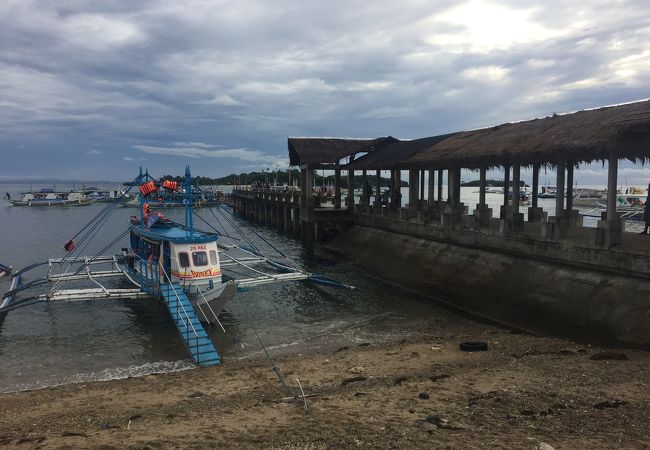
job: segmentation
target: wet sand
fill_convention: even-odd
[[[0,396],[0,445],[10,448],[302,448],[308,449],[343,448],[547,448],[650,448],[650,438],[647,433],[650,420],[650,353],[631,349],[606,349],[584,346],[560,339],[535,337],[481,325],[475,334],[437,336],[426,333],[404,341],[385,344],[362,343],[317,354],[285,355],[275,360],[292,393],[284,389],[267,360],[228,361],[222,366],[121,380],[63,386]],[[481,352],[460,352],[458,342],[468,339],[487,341],[489,350]],[[285,399],[299,393],[298,378],[306,394],[307,412],[302,400]]]

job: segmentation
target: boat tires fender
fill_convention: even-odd
[[[488,343],[481,341],[466,341],[460,343],[460,351],[471,352],[488,351]]]

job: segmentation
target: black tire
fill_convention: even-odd
[[[488,351],[488,345],[486,342],[478,341],[467,341],[460,343],[460,350],[463,351],[469,352]]]

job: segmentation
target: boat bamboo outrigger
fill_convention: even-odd
[[[140,192],[140,217],[132,216],[125,231],[105,247],[104,252],[128,234],[130,247],[123,247],[119,255],[81,256],[77,254],[116,208],[121,200],[119,196],[86,225],[84,229],[63,245],[66,256],[31,265],[14,273],[10,290],[4,294],[0,303],[0,319],[13,309],[38,302],[91,300],[96,299],[156,299],[166,306],[195,363],[199,365],[220,365],[221,357],[202,324],[221,326],[218,316],[237,290],[280,281],[309,280],[323,285],[348,288],[352,287],[328,278],[310,273],[290,261],[273,260],[264,255],[244,233],[240,234],[247,244],[241,244],[224,232],[220,232],[201,217],[196,215],[214,231],[195,230],[193,223],[191,176],[188,165],[185,175],[185,224],[174,222],[150,207],[146,200],[155,181],[141,171],[123,195],[136,185]],[[27,272],[44,265],[49,269],[43,278],[22,284],[22,277]],[[49,286],[48,292],[20,298],[19,294],[41,286]],[[121,279],[126,286],[104,283],[103,279]],[[222,217],[236,228],[235,224],[224,214],[223,205],[218,205]],[[219,242],[228,237],[234,242]]]

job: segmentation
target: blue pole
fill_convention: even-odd
[[[141,228],[144,228],[144,212],[143,208],[144,204],[144,199],[141,191],[139,195],[140,201],[140,207],[141,219],[140,217]],[[142,168],[140,165],[140,169],[138,179],[138,184],[142,184],[143,180],[143,177]]]
[[[190,237],[193,233],[192,214],[192,204],[191,181],[191,175],[189,166],[190,165],[186,166],[185,179],[185,196],[184,200],[185,206],[185,224],[188,228]]]

